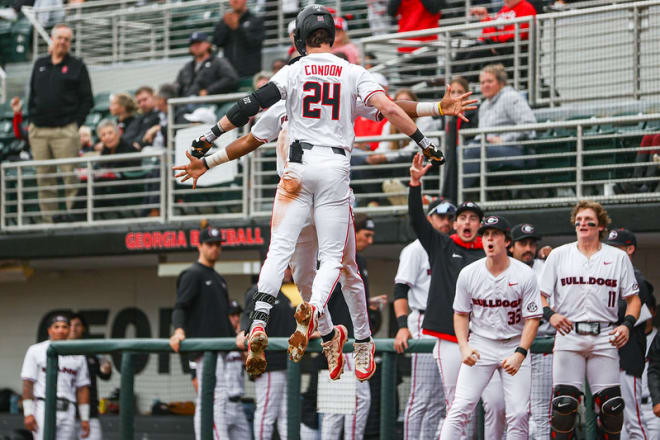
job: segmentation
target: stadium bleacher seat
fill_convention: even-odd
[[[92,110],[94,112],[101,113],[105,113],[109,112],[110,98],[111,93],[107,92],[102,92],[104,93],[99,93],[94,96],[94,106]]]

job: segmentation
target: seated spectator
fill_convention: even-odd
[[[179,71],[176,81],[177,93],[179,97],[194,96],[202,96],[232,92],[238,90],[238,74],[227,58],[212,56],[211,45],[205,32],[192,32],[189,41],[189,52],[194,58]]]
[[[135,114],[137,110],[137,105],[131,96],[125,93],[119,93],[111,95],[109,110],[111,115],[117,117],[117,125],[121,136],[127,139],[131,139],[134,138],[138,130]]]
[[[164,84],[160,86],[158,93],[155,97],[154,101],[156,110],[158,113],[158,122],[147,130],[142,139],[142,145],[147,146],[151,146],[157,148],[165,148],[167,144],[167,123],[168,107],[167,102],[168,100],[176,97],[176,86],[172,84]]]
[[[91,129],[87,126],[84,125],[79,128],[80,144],[80,154],[81,156],[95,151],[92,141],[92,133]]]
[[[342,17],[334,17],[335,31],[335,38],[334,43],[332,46],[332,54],[344,53],[351,64],[361,64],[361,56],[359,48],[355,44],[351,42],[348,33],[348,24],[346,18]]]
[[[643,163],[648,166],[636,166],[632,171],[632,178],[653,178],[660,175],[660,134],[650,134],[643,136],[640,144],[640,148],[635,157],[635,164]],[[615,194],[649,192],[657,192],[660,188],[658,181],[648,181],[644,182],[633,182],[617,183],[614,187]]]
[[[271,65],[271,69],[273,74],[277,73],[282,67],[286,66],[288,62],[287,60],[282,58],[278,58],[273,61]]]
[[[222,20],[216,25],[213,42],[216,46],[223,48],[223,54],[230,62],[241,77],[251,77],[261,69],[262,45],[265,38],[264,20],[251,12],[247,8],[247,0],[229,0],[231,10],[225,14]]]
[[[104,119],[97,125],[97,134],[102,144],[101,155],[109,155],[131,153],[136,153],[140,151],[121,138],[118,126],[114,121],[108,119]],[[140,166],[141,160],[128,160],[112,162],[104,162],[102,168],[120,168]]]
[[[507,84],[507,75],[503,65],[496,64],[484,67],[480,74],[480,82],[482,95],[484,99],[479,108],[479,122],[478,126],[480,129],[496,127],[537,123],[534,115],[527,102],[520,93]],[[487,148],[486,152],[487,158],[519,156],[524,153],[524,148],[516,143],[523,140],[535,137],[535,131],[516,131],[486,135]],[[520,159],[509,161],[500,161],[491,163],[490,167],[498,167],[504,165],[522,169],[525,165],[525,161]],[[480,157],[480,148],[465,148],[464,153],[464,159],[475,159]],[[475,173],[479,171],[479,163],[466,163],[464,167],[465,173]],[[465,186],[470,187],[476,183],[477,177],[465,178]],[[477,147],[481,141],[480,135],[475,142],[468,145],[471,147]]]
[[[155,101],[154,90],[148,86],[142,86],[136,91],[135,96],[136,101],[139,108],[140,112],[136,119],[137,131],[133,138],[129,138],[128,136],[124,136],[127,141],[138,148],[145,146],[143,139],[147,131],[152,127],[159,124],[160,120],[158,112],[155,106]]]
[[[256,90],[260,88],[269,82],[274,72],[273,73],[265,71],[259,71],[253,78],[253,89]]]

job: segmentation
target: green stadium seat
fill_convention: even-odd
[[[105,113],[109,112],[110,98],[111,93],[107,92],[103,92],[98,94],[94,96],[94,104],[93,111],[99,113]]]
[[[93,131],[95,130],[97,125],[103,118],[103,114],[95,112],[90,112],[87,116],[84,125],[88,126]]]

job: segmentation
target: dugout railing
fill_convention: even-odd
[[[121,353],[120,422],[121,439],[133,439],[135,434],[134,423],[135,406],[134,397],[135,376],[134,371],[134,358],[141,353],[172,352],[167,339],[92,339],[86,340],[52,342],[47,353],[44,440],[55,440],[56,393],[59,355],[82,355],[108,353]],[[209,440],[213,439],[213,392],[215,384],[215,365],[217,357],[215,352],[236,350],[234,338],[202,339],[185,339],[181,344],[180,352],[203,352],[203,371],[201,395],[201,418],[202,440]],[[397,367],[397,355],[394,350],[393,339],[376,339],[376,355],[381,356],[382,360],[378,367],[381,371],[381,400],[371,402],[380,405],[380,439],[387,440],[395,438],[395,426],[398,416],[395,410]],[[289,361],[287,369],[287,403],[288,409],[287,438],[291,440],[300,439],[301,407],[301,379],[300,364]],[[587,439],[595,439],[595,417],[593,411],[593,400],[586,391],[584,430]],[[433,339],[414,339],[409,341],[408,353],[432,353],[435,342]],[[551,353],[554,342],[553,338],[536,338],[530,350],[535,353]],[[285,351],[288,346],[287,338],[270,338],[268,351]],[[309,344],[308,352],[320,353],[322,348],[316,339]],[[345,347],[345,352],[350,353],[352,349],[352,341],[348,341]],[[483,426],[481,422],[479,439],[483,439]]]

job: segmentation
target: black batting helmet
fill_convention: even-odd
[[[314,4],[306,7],[297,15],[296,22],[296,26],[294,32],[294,39],[295,47],[301,55],[306,55],[306,42],[307,37],[317,30],[324,29],[328,31],[332,40],[334,41],[335,31],[334,20],[328,9],[320,5]]]

